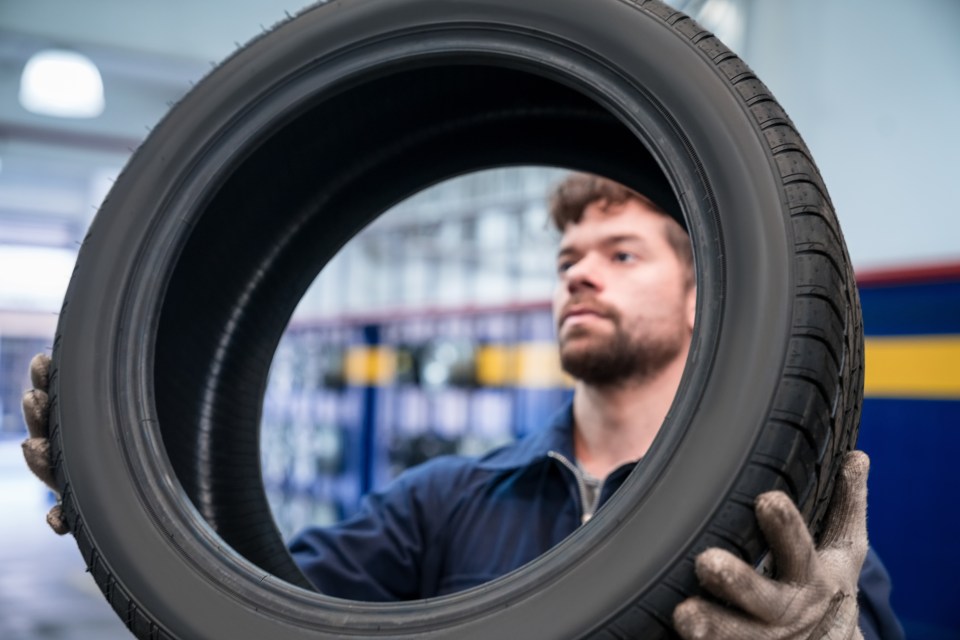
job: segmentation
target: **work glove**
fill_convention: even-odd
[[[866,482],[870,459],[862,452],[854,451],[846,455],[836,485],[819,548],[815,547],[811,536],[797,508],[785,493],[777,491],[761,494],[756,501],[756,517],[773,555],[777,579],[759,575],[754,568],[727,551],[715,548],[706,550],[697,557],[695,564],[696,573],[704,590],[731,606],[725,606],[701,597],[690,597],[675,608],[673,616],[675,628],[684,640],[863,640],[858,624],[857,583],[868,546],[866,527]]]
[[[43,354],[39,354],[30,361],[30,375],[33,388],[24,394],[22,403],[24,419],[28,428],[29,437],[22,444],[25,460],[31,471],[57,495],[57,503],[47,514],[47,522],[54,531],[61,535],[69,532],[69,528],[63,516],[58,488],[54,478],[49,436],[49,380],[50,358]]]

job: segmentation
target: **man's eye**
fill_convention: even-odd
[[[573,261],[562,261],[557,264],[557,272],[561,274],[564,273],[573,265]]]
[[[621,251],[614,254],[614,261],[619,262],[631,262],[636,260],[636,255],[632,253],[628,252]]]

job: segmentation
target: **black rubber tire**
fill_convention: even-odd
[[[764,490],[783,489],[795,498],[815,532],[823,516],[841,455],[855,442],[862,395],[862,325],[849,259],[824,185],[806,148],[785,113],[742,61],[685,15],[654,1],[588,0],[346,0],[311,8],[240,49],[177,105],[136,152],[100,210],[82,247],[58,327],[51,384],[53,448],[66,516],[92,574],[117,613],[139,638],[653,638],[669,636],[672,607],[696,589],[691,559],[707,546],[723,546],[756,563],[765,551],[752,514],[753,499]],[[273,351],[297,302],[322,265],[356,232],[392,204],[430,184],[467,171],[510,164],[548,164],[599,172],[637,187],[681,213],[695,243],[699,317],[689,363],[667,423],[645,462],[593,521],[531,565],[481,587],[439,599],[386,605],[349,603],[313,593],[287,554],[269,513],[259,472],[258,427],[261,400]]]

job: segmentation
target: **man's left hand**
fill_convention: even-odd
[[[802,517],[790,498],[780,491],[764,493],[756,500],[756,513],[759,525],[770,546],[777,573],[777,580],[762,576],[751,566],[725,550],[709,549],[696,557],[696,572],[703,589],[731,606],[726,606],[698,597],[691,597],[676,607],[673,617],[676,629],[684,640],[790,640],[862,640],[858,624],[857,584],[868,546],[866,527],[866,481],[870,461],[864,453],[855,450],[846,455],[835,489],[819,549],[815,545]]]

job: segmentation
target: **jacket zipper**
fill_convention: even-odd
[[[581,523],[585,524],[592,518],[595,508],[595,504],[588,505],[587,491],[585,482],[581,471],[566,457],[562,454],[555,451],[549,451],[547,455],[561,463],[565,467],[574,475],[579,491],[581,510]],[[597,496],[599,500],[599,491]]]

